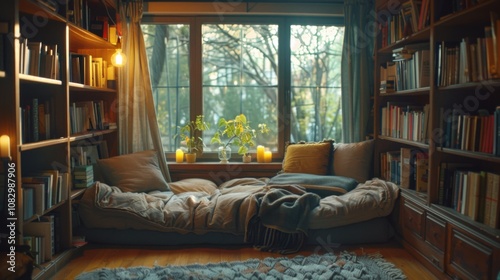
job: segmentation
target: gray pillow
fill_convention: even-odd
[[[170,189],[159,167],[159,163],[156,151],[150,150],[103,159],[98,160],[97,164],[101,175],[105,183],[111,186],[115,186],[119,188],[124,192],[147,192],[155,190],[164,191],[169,191]]]

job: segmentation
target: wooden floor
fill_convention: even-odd
[[[272,253],[261,252],[250,247],[206,247],[202,248],[198,247],[186,247],[182,248],[164,247],[160,248],[146,247],[116,247],[106,246],[86,245],[83,255],[78,257],[73,260],[58,273],[53,279],[60,280],[73,279],[81,273],[104,267],[112,268],[116,267],[149,266],[157,265],[161,266],[170,265],[182,265],[196,263],[203,263],[227,261],[238,261],[253,258],[279,257],[283,255]],[[378,245],[361,245],[350,247],[343,247],[328,249],[336,253],[346,250],[360,254],[365,253],[369,254],[374,253],[380,253],[387,261],[391,262],[401,269],[409,279],[437,279],[423,266],[397,243],[393,242],[388,244]],[[286,256],[291,257],[298,255],[309,255],[315,252],[320,253],[328,252],[323,248],[317,247],[307,247],[302,251]]]

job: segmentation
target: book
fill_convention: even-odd
[[[485,199],[484,220],[484,224],[485,224],[493,228],[499,228],[499,215],[500,207],[499,209],[500,189],[500,175],[498,174],[488,172],[486,175],[486,186]]]
[[[39,216],[43,215],[45,210],[47,209],[45,203],[45,193],[44,184],[40,183],[23,183],[22,186],[25,189],[33,189],[34,199],[34,214],[39,215]]]
[[[418,152],[415,157],[416,163],[415,162],[416,170],[416,191],[420,192],[424,192],[427,191],[428,187],[428,163],[429,165],[428,153],[424,152]]]
[[[409,148],[401,148],[400,155],[401,153],[401,179],[400,177],[401,185],[400,183],[401,188],[411,189],[415,189],[415,182],[414,178],[415,178],[414,174],[415,170],[415,160],[416,150]]]
[[[43,239],[43,248],[41,252],[40,251],[41,257],[41,261],[44,262],[50,261],[52,258],[52,226],[50,222],[43,222],[41,221],[35,222],[36,221],[24,224],[23,231],[24,229],[24,235],[40,237],[44,238]]]
[[[33,189],[29,188],[24,188],[22,189],[23,201],[23,216],[24,220],[26,220],[30,218],[34,215],[34,193]]]

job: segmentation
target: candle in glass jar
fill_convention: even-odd
[[[272,152],[268,149],[266,149],[264,153],[264,161],[265,163],[269,163],[272,162]]]
[[[0,157],[3,159],[10,159],[10,137],[7,135],[2,135],[0,138]]]
[[[261,145],[258,145],[257,148],[257,162],[260,163],[264,162],[264,157],[265,147]]]
[[[184,159],[184,153],[182,149],[177,149],[176,152],[176,162],[178,163],[182,163]]]

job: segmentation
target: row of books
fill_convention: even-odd
[[[438,204],[449,207],[469,217],[474,220],[485,224],[493,228],[500,228],[499,214],[500,186],[500,175],[489,172],[471,170],[471,166],[465,164],[449,163],[441,163],[439,173],[439,183]]]
[[[30,174],[29,176],[22,176],[23,202],[24,219],[27,220],[34,216],[40,216],[45,214],[45,212],[53,206],[67,199],[69,195],[70,182],[69,181],[69,174],[65,172],[61,172],[52,169],[50,170],[44,170]]]
[[[401,8],[398,13],[393,13],[386,15],[387,19],[380,23],[379,27],[381,34],[381,47],[384,47],[402,39],[410,35],[423,29],[429,25],[429,19],[430,11],[429,13],[430,0],[406,0],[401,3]]]
[[[26,143],[35,142],[52,138],[53,125],[52,114],[52,105],[49,99],[32,98],[32,99],[26,101],[24,105],[20,109],[21,135],[22,143]]]
[[[95,87],[107,88],[108,80],[115,80],[114,75],[114,66],[108,65],[107,61],[100,57],[93,57],[92,55],[88,54],[70,53],[70,81],[73,82]]]
[[[99,36],[113,44],[117,44],[117,31],[115,21],[109,17],[110,14],[102,15],[98,12],[103,11],[92,5],[96,1],[82,0],[70,0],[68,4],[68,20],[77,26],[90,31],[95,34]]]
[[[453,109],[441,112],[443,136],[442,143],[442,147],[456,149],[492,154],[500,157],[500,106],[491,114],[485,110],[480,110],[477,115],[466,114],[463,110]]]
[[[410,45],[393,50],[393,61],[387,62],[380,66],[380,92],[385,93],[427,87],[430,85],[430,52],[427,45],[427,49],[416,49]]]
[[[25,223],[23,227],[23,244],[29,246],[35,257],[34,262],[39,265],[50,261],[55,254],[60,251],[60,243],[58,231],[61,228],[59,217],[56,213],[54,214],[46,215],[42,216],[36,221]]]
[[[459,84],[500,78],[500,42],[498,42],[500,34],[500,21],[495,13],[491,12],[491,26],[484,26],[484,37],[472,38],[463,38],[460,43],[450,42],[440,42],[437,47],[436,70],[436,84],[439,86],[446,86],[455,84]]]
[[[108,127],[105,117],[104,108],[104,101],[101,100],[97,101],[90,101],[72,102],[70,109],[70,120],[71,134],[80,133],[95,130],[100,130],[104,129]]]
[[[406,104],[391,102],[387,102],[386,106],[381,108],[381,129],[380,133],[382,136],[386,136],[419,142],[426,142],[430,135],[429,130],[429,118],[430,114],[429,112],[430,108],[429,103],[423,106]]]
[[[60,67],[58,45],[56,44],[47,44],[37,41],[30,41],[26,38],[20,38],[20,59],[19,64],[20,73],[30,75],[54,79],[60,79]]]
[[[98,159],[108,158],[109,156],[107,143],[104,139],[90,143],[81,143],[71,146],[71,151],[70,155],[71,161],[71,170],[78,166],[83,166],[92,165],[96,164]]]
[[[423,151],[409,148],[402,148],[399,150],[385,152],[380,154],[381,177],[385,180],[398,184],[402,188],[415,190],[419,192],[423,192],[427,191],[428,185],[428,153]]]

